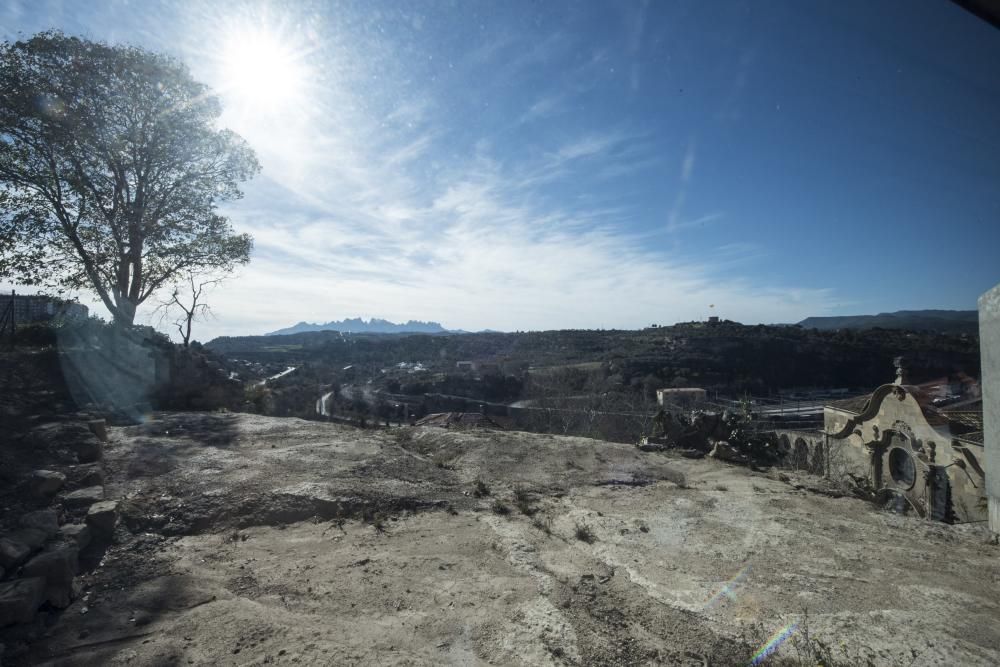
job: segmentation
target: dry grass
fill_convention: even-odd
[[[532,520],[531,525],[548,536],[552,536],[552,522],[550,518],[546,517],[535,516]]]

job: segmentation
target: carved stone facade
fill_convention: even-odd
[[[961,410],[940,410],[931,405],[931,397],[919,387],[905,384],[905,372],[897,365],[897,383],[880,386],[865,400],[835,402],[824,409],[828,474],[835,478],[851,475],[867,479],[882,501],[904,511],[912,511],[936,520],[955,522],[981,521],[986,519],[982,413],[980,406],[968,406]]]

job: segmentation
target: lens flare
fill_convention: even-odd
[[[779,646],[783,643],[794,633],[798,626],[798,623],[791,623],[777,630],[760,648],[751,659],[749,665],[752,667],[760,664],[768,657],[776,651]]]
[[[724,596],[731,600],[735,601],[737,588],[740,587],[747,578],[751,570],[751,566],[748,564],[742,568],[711,597],[704,603],[704,608],[708,609],[716,605]]]

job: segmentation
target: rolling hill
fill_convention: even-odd
[[[886,328],[920,331],[930,331],[942,333],[959,333],[978,334],[978,315],[976,310],[961,311],[955,310],[924,310],[908,311],[904,310],[891,313],[881,313],[877,315],[865,315],[818,317],[809,317],[798,323],[801,327],[822,330]]]

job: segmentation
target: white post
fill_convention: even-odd
[[[985,480],[988,503],[989,527],[994,536],[1000,536],[1000,284],[979,297],[979,324],[980,334],[984,436]]]

